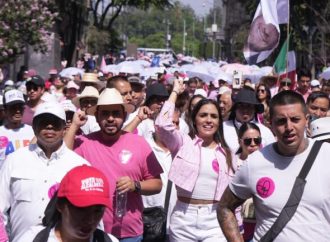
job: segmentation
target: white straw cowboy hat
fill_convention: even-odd
[[[134,105],[126,103],[125,104],[121,95],[117,89],[113,88],[105,88],[100,95],[96,106],[91,107],[89,111],[88,109],[88,113],[93,114],[95,114],[97,106],[105,105],[103,106],[110,105],[123,105],[124,108],[127,113],[130,113],[134,111]]]
[[[96,73],[84,73],[82,77],[82,80],[76,82],[81,83],[88,83],[95,84],[99,90],[100,89],[103,88],[105,85],[106,84],[98,79],[98,74]]]
[[[72,103],[78,108],[80,108],[80,100],[83,98],[89,97],[94,98],[99,98],[99,92],[95,87],[91,86],[86,86],[80,95],[72,99]]]
[[[311,135],[314,140],[323,140],[330,139],[330,117],[324,117],[314,120],[310,125]]]

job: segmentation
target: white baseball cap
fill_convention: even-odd
[[[63,100],[61,103],[61,104],[65,111],[67,111],[76,112],[77,110],[75,106],[74,105],[71,100]]]
[[[320,86],[320,82],[317,80],[315,79],[311,81],[311,87],[315,87]]]
[[[72,80],[68,82],[67,87],[68,89],[73,88],[77,90],[79,90],[80,86],[79,88],[79,85],[78,85],[73,81]]]
[[[20,103],[24,104],[25,102],[23,94],[21,91],[14,89],[13,89],[6,91],[4,94],[4,105],[11,105],[15,104]]]
[[[207,94],[205,90],[201,88],[199,88],[195,90],[194,95],[201,95],[206,98],[207,98]]]
[[[63,120],[64,121],[66,121],[66,117],[65,112],[63,107],[60,103],[54,102],[45,102],[40,104],[39,104],[36,109],[34,116],[34,118],[42,114],[51,114]]]
[[[3,84],[6,86],[14,86],[14,82],[12,80],[8,80]]]

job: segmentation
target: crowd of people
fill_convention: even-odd
[[[322,146],[306,179],[305,189],[297,210],[289,222],[276,237],[276,241],[330,241],[328,231],[330,227],[329,177],[330,172],[327,168],[327,150],[330,146],[330,80],[312,80],[311,72],[303,68],[298,72],[296,84],[290,79],[273,76],[264,76],[255,83],[248,79],[243,80],[241,86],[234,88],[229,80],[218,79],[208,82],[199,77],[187,78],[184,72],[176,71],[172,80],[164,79],[165,72],[144,81],[138,73],[103,73],[78,71],[63,75],[54,68],[49,71],[48,79],[41,77],[34,71],[24,71],[18,81],[4,81],[1,88],[0,109],[0,242],[59,241],[107,241],[136,242],[143,241],[144,235],[143,212],[145,208],[164,207],[165,199],[169,195],[165,241],[177,242],[194,241],[259,241],[272,227],[287,201],[296,178],[316,141],[322,141]]]

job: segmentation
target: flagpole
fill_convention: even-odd
[[[290,41],[289,43],[290,37],[289,39],[290,25],[290,0],[288,0],[288,15],[287,30],[287,44],[286,59],[286,78],[288,78],[288,73],[289,75],[288,71],[289,60],[288,56],[289,48]]]

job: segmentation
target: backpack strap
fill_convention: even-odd
[[[107,233],[99,229],[96,229],[93,234],[93,242],[112,242],[112,240]]]

